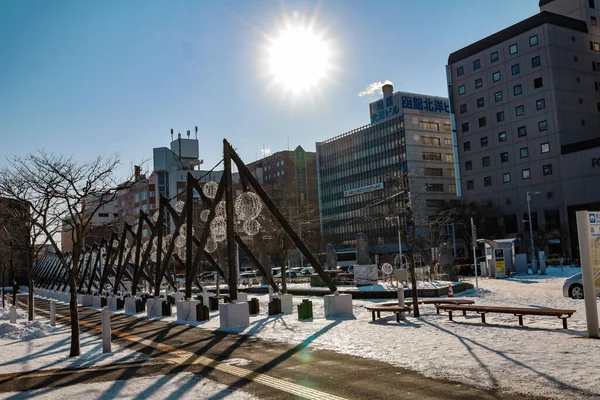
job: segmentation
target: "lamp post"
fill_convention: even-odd
[[[302,235],[301,226],[304,225],[310,225],[310,222],[300,222],[299,220],[299,232],[298,230],[300,237],[301,241],[302,239]],[[301,268],[304,268],[303,263],[303,255],[301,251],[300,254]]]
[[[399,253],[400,266],[402,266],[402,238],[401,223],[400,214],[398,213],[395,218],[397,222],[398,232]],[[395,219],[392,217],[388,217],[385,219],[390,220]]]
[[[540,193],[539,191],[533,192],[526,191],[526,195],[528,211],[529,226],[531,243],[532,261],[532,272],[536,272],[537,268],[536,263],[535,249],[533,235],[532,223],[531,208],[530,206],[532,194],[535,195],[539,195]]]

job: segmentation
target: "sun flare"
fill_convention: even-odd
[[[269,71],[272,75],[275,83],[294,93],[309,91],[319,83],[322,79],[326,78],[331,66],[330,62],[331,54],[329,46],[322,34],[315,33],[311,28],[299,26],[288,26],[280,32],[278,36],[270,40],[270,46],[268,50],[268,61]]]

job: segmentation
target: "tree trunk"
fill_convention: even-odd
[[[287,284],[286,280],[287,270],[285,263],[286,262],[283,262],[281,268],[281,274],[282,278],[281,285],[282,292],[283,294],[287,294]]]
[[[75,357],[80,355],[80,339],[79,324],[78,313],[77,300],[76,283],[75,279],[76,269],[73,267],[69,273],[70,299],[70,308],[71,332],[72,336],[71,339],[71,347],[69,357]],[[76,261],[73,261],[74,266]]]
[[[417,283],[416,279],[415,268],[414,252],[411,248],[409,251],[409,260],[410,264],[409,266],[411,274],[412,293],[413,307],[413,316],[416,318],[420,317],[420,314],[418,304]]]
[[[28,251],[28,263],[27,267],[28,283],[28,320],[33,322],[34,318],[34,297],[33,270],[34,257],[33,252],[31,247]]]

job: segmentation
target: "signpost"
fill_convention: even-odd
[[[478,278],[476,250],[477,241],[477,237],[476,226],[474,225],[473,218],[471,218],[472,240],[473,253],[474,265],[476,283],[476,287],[477,295],[478,297]]]
[[[506,269],[504,256],[504,252],[502,248],[497,248],[492,251],[494,251],[495,269],[495,277],[498,278],[505,278],[506,276]]]
[[[600,338],[600,333],[596,295],[600,290],[600,212],[578,211],[576,213],[580,251],[580,255],[584,292],[588,336],[594,338]]]

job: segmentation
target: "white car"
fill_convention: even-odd
[[[582,278],[582,272],[574,275],[566,279],[563,285],[563,295],[566,297],[570,297],[574,299],[584,299],[584,294]],[[597,296],[600,296],[600,293],[597,293]]]

